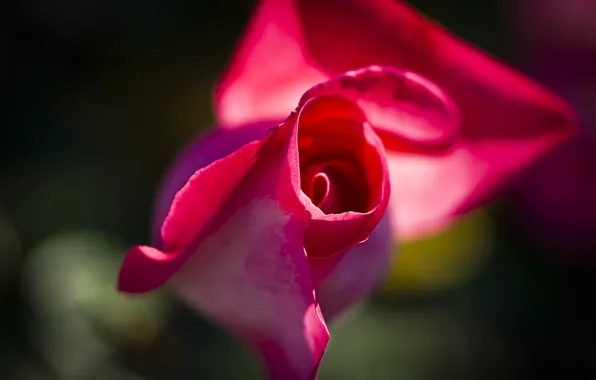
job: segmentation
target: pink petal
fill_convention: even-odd
[[[302,147],[300,160],[302,167],[312,160],[325,163],[335,159],[354,160],[353,164],[357,183],[347,183],[351,188],[344,186],[339,190],[345,193],[355,192],[355,185],[364,185],[368,200],[363,209],[355,211],[351,209],[339,213],[325,214],[302,192],[301,199],[310,213],[312,219],[307,229],[304,243],[309,257],[323,257],[343,252],[352,246],[365,241],[384,215],[390,195],[390,187],[384,149],[379,138],[365,121],[364,116],[358,106],[344,98],[329,93],[309,100],[304,99],[305,104],[301,104],[298,116],[299,134],[299,141]]]
[[[396,149],[410,147],[420,149],[438,148],[447,146],[456,138],[461,122],[457,108],[448,95],[430,81],[412,72],[401,71],[392,67],[371,66],[347,72],[315,86],[304,94],[299,104],[303,104],[313,97],[331,94],[338,94],[358,105],[364,114],[365,120],[373,126],[376,132],[382,136],[385,144]]]
[[[305,64],[306,56],[303,48],[305,44],[301,26],[297,21],[297,12],[292,0],[272,0],[258,3],[236,50],[234,61],[227,70],[214,92],[215,98],[214,106],[218,124],[223,127],[233,127],[263,120],[277,119],[281,120],[287,116],[288,110],[294,109],[301,95],[313,85],[327,79],[326,75],[310,65]],[[275,51],[280,51],[280,55],[276,56]],[[276,89],[276,82],[281,86]]]
[[[326,321],[331,321],[358,302],[362,301],[381,281],[387,273],[390,267],[390,261],[396,254],[392,249],[392,237],[389,224],[389,213],[387,213],[370,235],[367,241],[354,246],[335,260],[328,258],[309,258],[312,278],[316,280],[316,295]]]
[[[452,151],[435,155],[409,154],[397,152],[389,152],[387,158],[390,169],[391,177],[392,196],[390,202],[392,211],[390,215],[394,233],[406,239],[414,239],[438,231],[448,223],[454,215],[454,209],[456,205],[465,204],[468,200],[471,192],[480,186],[482,178],[488,174],[488,164],[477,160],[467,149],[453,147]]]
[[[409,103],[414,104],[410,113],[405,107],[399,108],[399,116],[388,112],[371,120],[377,127],[390,156],[395,198],[392,202],[394,231],[403,239],[413,238],[445,225],[456,215],[487,201],[549,148],[567,137],[575,127],[576,119],[565,103],[533,82],[472,46],[460,40],[442,28],[417,13],[405,3],[391,0],[330,0],[323,2],[316,0],[261,0],[258,5],[233,58],[215,92],[216,111],[221,122],[233,124],[228,115],[235,114],[235,123],[277,116],[311,84],[347,71],[370,65],[389,65],[427,78],[438,86],[423,79],[416,84],[427,88],[429,100],[413,97]],[[457,143],[446,151],[421,151],[418,143],[444,142],[453,136],[449,102],[438,87],[446,92],[461,111],[461,125]],[[405,121],[394,132],[401,135],[405,144],[386,138],[386,121],[399,118]],[[411,123],[423,114],[417,111],[429,109],[428,104],[434,109],[448,112],[437,112],[422,123]],[[404,173],[422,173],[411,177],[398,177]],[[422,200],[433,196],[432,206]],[[271,69],[262,70],[264,63]],[[453,173],[453,177],[446,177],[445,173]]]
[[[306,180],[321,167],[337,165],[338,160],[348,173],[352,169],[355,180],[341,184],[341,189],[334,189],[335,193],[327,191],[323,193],[329,203],[321,202],[317,208],[305,194],[301,197],[312,218],[305,237],[305,243],[317,292],[317,297],[326,318],[332,318],[366,296],[385,274],[390,255],[389,217],[384,217],[390,195],[390,186],[383,145],[367,121],[367,116],[378,111],[370,106],[369,99],[354,91],[353,82],[344,87],[342,77],[318,85],[305,94],[298,107],[299,143],[302,180]],[[372,75],[380,79],[375,86],[366,69],[351,79],[359,80],[377,89],[387,88],[384,77],[387,73],[373,68]],[[339,199],[343,200],[342,205],[353,205],[344,212],[325,212],[324,207]],[[383,105],[384,95],[393,99],[394,92],[375,92]],[[345,194],[359,194],[352,202],[346,200]],[[327,178],[324,184],[333,186],[333,178]],[[312,200],[319,199],[311,193]],[[390,129],[392,124],[385,124]]]
[[[324,216],[305,195],[301,195],[302,200],[311,213],[320,219],[326,233],[324,241],[317,240],[318,232],[310,230],[312,255],[320,255],[317,259],[309,261],[317,284],[317,291],[323,292],[323,299],[320,303],[325,316],[334,316],[361,299],[371,291],[384,273],[390,252],[387,220],[375,228],[386,209],[389,192],[384,188],[389,185],[382,146],[372,130],[361,122],[364,117],[362,110],[355,104],[343,98],[334,97],[329,93],[316,98],[300,110],[299,140],[303,142],[314,136],[308,129],[319,124],[326,128],[316,131],[318,137],[328,136],[343,147],[347,146],[344,139],[338,139],[330,125],[338,120],[353,121],[358,125],[348,126],[348,130],[337,130],[343,136],[350,136],[367,141],[379,155],[377,179],[370,185],[375,189],[376,205],[365,213],[347,213]],[[155,216],[155,225],[160,226],[176,193],[190,175],[197,169],[214,159],[225,155],[243,144],[253,140],[265,132],[267,123],[230,129],[219,129],[208,135],[197,139],[184,149],[171,167],[158,193]],[[357,151],[348,151],[349,155],[356,158],[360,155]],[[370,174],[374,174],[373,165],[363,164],[369,167]],[[338,190],[350,193],[354,190],[348,189]],[[314,149],[314,153],[329,153]]]
[[[126,256],[119,277],[119,290],[135,293],[150,291],[171,278],[175,289],[185,301],[220,325],[236,334],[261,352],[272,379],[310,379],[316,371],[327,342],[329,335],[315,299],[313,286],[302,239],[309,218],[298,198],[299,184],[294,168],[298,167],[297,132],[295,119],[289,119],[285,124],[269,132],[265,138],[249,143],[232,153],[198,170],[177,194],[161,229],[164,252],[150,247],[133,247]]]
[[[244,145],[263,137],[271,127],[277,125],[276,121],[265,122],[249,125],[232,130],[228,130],[220,128],[210,130],[198,136],[191,141],[180,151],[175,160],[168,168],[156,193],[156,198],[154,203],[152,223],[153,228],[152,241],[156,247],[163,249],[163,243],[161,237],[161,227],[169,212],[173,200],[177,193],[195,172],[213,162],[229,155]]]

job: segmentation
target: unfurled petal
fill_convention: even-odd
[[[388,0],[261,0],[257,7],[233,58],[215,93],[216,112],[221,121],[231,124],[256,120],[279,115],[308,87],[321,79],[369,65],[391,66],[425,79],[415,83],[428,89],[428,99],[413,96],[409,103],[414,105],[408,113],[408,108],[398,108],[404,125],[396,130],[406,143],[388,143],[385,134],[385,118],[396,118],[390,114],[370,120],[377,127],[393,163],[412,167],[394,169],[391,163],[394,200],[393,227],[400,238],[412,238],[443,226],[454,216],[490,199],[496,192],[549,148],[568,136],[576,123],[575,116],[562,101],[533,82],[479,50],[458,39],[436,24],[420,15],[403,2]],[[422,104],[434,104],[445,110],[451,109],[445,93],[460,110],[461,122],[454,144],[442,150],[420,152],[420,140],[441,141],[454,135],[436,126],[450,118],[450,112],[441,113],[428,124],[410,123],[429,107]],[[406,189],[427,189],[441,188],[433,194],[432,207],[426,202],[428,194],[411,193]],[[421,173],[412,177],[398,177],[399,173]],[[447,172],[457,175],[446,180]],[[454,126],[448,121],[444,126]]]
[[[293,0],[273,0],[269,1],[259,1],[237,47],[233,61],[229,66],[214,91],[215,102],[214,106],[218,124],[225,129],[263,120],[286,118],[288,110],[294,109],[301,95],[310,87],[327,79],[327,75],[311,65],[305,63],[308,59],[301,25],[298,21],[298,14]]]
[[[387,157],[391,175],[392,196],[390,200],[392,212],[390,216],[394,232],[405,238],[414,239],[438,231],[448,223],[454,215],[454,206],[465,204],[469,199],[470,194],[478,187],[489,169],[488,164],[477,160],[467,149],[459,148],[453,148],[447,152],[426,155],[411,153],[407,154],[389,151]]]
[[[308,222],[308,215],[298,197],[299,179],[293,168],[298,167],[297,128],[294,117],[272,130],[263,138],[247,144],[230,154],[196,171],[176,195],[161,229],[162,249],[147,247],[134,247],[128,252],[121,269],[118,286],[122,292],[136,293],[150,291],[171,278],[176,292],[189,304],[221,326],[236,334],[261,352],[272,379],[310,379],[316,371],[328,339],[328,332],[317,305],[303,242],[304,231]]]
[[[216,128],[197,136],[181,150],[166,172],[157,191],[153,209],[152,222],[152,242],[158,249],[163,249],[163,244],[161,238],[161,227],[169,212],[173,200],[178,191],[183,187],[191,176],[198,170],[217,160],[222,159],[248,143],[263,138],[271,127],[277,125],[280,121],[264,121],[264,122],[247,125],[242,128],[230,129]]]

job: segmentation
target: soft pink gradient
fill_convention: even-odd
[[[327,343],[329,335],[316,300],[303,240],[309,216],[298,197],[300,180],[293,170],[298,166],[296,117],[292,117],[261,139],[248,143],[232,153],[197,170],[177,193],[161,228],[161,249],[142,246],[133,247],[126,255],[119,276],[119,290],[129,293],[143,293],[154,289],[170,279],[177,294],[191,306],[260,351],[272,379],[308,379],[313,376]]]
[[[387,65],[399,68],[414,78],[421,78],[422,95],[427,96],[428,102],[416,101],[417,110],[408,109],[408,103],[387,109],[380,119],[369,119],[387,147],[393,194],[391,201],[391,223],[394,233],[400,240],[416,238],[445,227],[453,217],[469,210],[490,199],[518,173],[548,149],[568,136],[576,122],[575,116],[560,99],[488,55],[460,40],[401,1],[387,0],[261,0],[258,4],[237,46],[235,54],[215,90],[215,109],[219,124],[226,129],[269,118],[281,118],[302,92],[315,83],[343,72],[369,65]],[[399,121],[388,134],[384,124],[391,112]],[[409,80],[408,85],[416,85],[417,80]]]
[[[382,82],[394,83],[403,74],[395,70],[373,67],[346,74],[321,84],[304,94],[297,109],[280,125],[271,129],[260,123],[229,130],[220,129],[198,139],[182,152],[168,173],[158,195],[155,210],[154,246],[131,247],[123,262],[119,278],[119,290],[129,293],[142,293],[154,290],[170,280],[176,291],[189,305],[237,335],[260,352],[272,379],[310,379],[316,372],[329,337],[322,315],[330,319],[363,297],[375,286],[389,258],[389,237],[385,215],[390,195],[390,184],[384,145],[370,126],[367,116],[391,104],[391,99],[403,99],[393,91],[376,92]],[[317,301],[317,291],[324,296]]]
[[[271,379],[314,379],[329,337],[324,318],[331,319],[369,293],[384,273],[389,260],[392,235],[410,238],[444,227],[451,218],[489,199],[503,184],[551,146],[569,134],[575,119],[563,103],[527,80],[446,33],[403,4],[381,0],[311,1],[261,0],[228,70],[215,91],[219,128],[194,140],[176,159],[159,189],[154,212],[153,246],[135,246],[126,254],[119,277],[119,290],[129,293],[148,293],[169,281],[177,293],[192,307],[236,335],[260,353]]]

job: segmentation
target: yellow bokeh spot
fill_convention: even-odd
[[[397,250],[397,258],[393,260],[389,273],[380,290],[383,293],[388,293],[410,295],[421,295],[454,288],[472,278],[480,270],[488,255],[491,237],[491,228],[490,221],[485,210],[482,209],[461,217],[457,220],[447,229],[427,238],[402,244]]]

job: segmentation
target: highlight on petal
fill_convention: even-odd
[[[156,198],[154,203],[152,219],[152,243],[159,248],[164,248],[161,239],[161,227],[169,212],[174,198],[178,192],[195,172],[213,162],[229,155],[246,144],[264,137],[269,129],[277,125],[280,121],[262,121],[264,122],[246,125],[241,128],[233,129],[216,128],[199,135],[189,142],[179,153],[175,159],[169,166],[156,193]]]
[[[489,200],[546,151],[569,136],[577,124],[577,118],[564,101],[524,76],[485,53],[461,40],[417,12],[405,2],[390,0],[261,0],[215,93],[216,110],[220,119],[238,109],[238,120],[259,120],[281,110],[310,85],[345,72],[372,65],[391,66],[410,74],[402,76],[414,87],[402,93],[402,102],[393,100],[376,115],[371,110],[379,105],[377,96],[370,102],[368,116],[389,153],[394,197],[392,201],[394,232],[401,239],[413,239],[445,226],[452,218]],[[255,62],[281,63],[272,77]],[[370,94],[385,94],[389,89],[383,84]],[[441,188],[440,192],[418,194],[415,190]],[[412,177],[399,177],[399,172],[421,173]],[[457,117],[452,104],[456,105],[462,118]],[[434,198],[430,207],[426,202],[431,194]],[[447,171],[457,176],[447,179]],[[359,106],[366,111],[362,98]],[[399,183],[406,186],[400,191]],[[277,29],[281,33],[268,33]]]
[[[477,160],[468,149],[458,147],[444,153],[429,155],[388,151],[387,158],[391,178],[392,194],[390,201],[391,212],[390,216],[394,234],[407,240],[421,238],[427,235],[435,233],[446,227],[455,216],[454,212],[459,206],[467,203],[471,193],[481,185],[483,179],[489,171],[489,163]]]
[[[286,117],[289,110],[294,109],[301,95],[311,86],[328,78],[316,68],[304,64],[306,57],[303,48],[305,43],[300,25],[296,22],[297,10],[292,0],[257,1],[256,8],[238,44],[233,63],[228,66],[221,80],[216,86],[214,92],[214,106],[217,122],[222,128],[231,128],[254,122],[271,119],[282,119]],[[274,91],[277,82],[280,86],[279,90]],[[282,54],[276,56],[276,50]]]
[[[302,241],[304,230],[304,222],[280,207],[276,200],[256,198],[238,210],[218,229],[201,244],[173,281],[177,293],[193,307],[204,312],[213,320],[239,335],[246,341],[256,345],[261,352],[271,379],[309,379],[323,354],[329,335],[314,299],[314,293]]]
[[[448,95],[430,81],[412,72],[402,71],[392,67],[370,66],[343,74],[316,86],[305,93],[300,101],[301,105],[313,97],[329,94],[338,94],[356,103],[365,114],[366,119],[383,138],[384,143],[392,147],[398,145],[404,148],[409,145],[429,147],[443,147],[450,144],[456,138],[461,121],[457,108]]]
[[[136,247],[130,250],[123,262],[119,278],[119,288],[125,292],[144,292],[152,290],[170,278],[176,291],[188,304],[260,351],[272,379],[308,379],[315,373],[329,337],[325,323],[318,309],[303,243],[304,231],[308,222],[308,215],[298,197],[300,179],[294,169],[298,166],[296,118],[290,118],[282,125],[272,130],[262,139],[251,142],[230,154],[198,170],[176,195],[161,230],[163,249]]]

